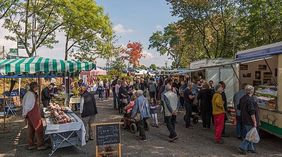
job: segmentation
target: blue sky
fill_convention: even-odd
[[[165,26],[172,22],[176,21],[176,18],[171,16],[170,11],[170,7],[165,0],[97,0],[98,5],[103,6],[105,13],[109,15],[112,22],[115,30],[119,39],[119,44],[126,45],[130,41],[138,41],[143,44],[144,52],[147,56],[146,58],[141,60],[141,63],[148,65],[155,63],[163,66],[168,57],[164,56],[160,57],[158,52],[155,50],[148,50],[149,42],[149,38],[152,34],[154,32],[158,30],[162,30]],[[168,61],[169,63],[172,61]]]
[[[143,51],[146,57],[141,59],[141,64],[144,64],[148,66],[153,63],[159,66],[164,66],[167,60],[169,66],[172,61],[166,56],[160,56],[158,52],[153,49],[148,50],[149,42],[149,38],[154,31],[161,30],[170,23],[176,21],[176,18],[171,16],[170,11],[170,7],[165,0],[96,0],[97,4],[103,7],[106,14],[108,14],[112,22],[115,31],[117,36],[119,37],[118,44],[126,45],[130,41],[137,41],[143,43]],[[56,58],[60,59],[64,58],[64,48],[65,38],[63,33],[57,32],[56,37],[59,41],[59,43],[54,45],[54,49],[51,49],[44,47],[38,49],[38,55],[43,57]],[[17,47],[15,42],[5,40],[4,36],[10,33],[8,31],[0,27],[0,46],[5,46],[6,52],[10,48]],[[106,61],[99,59],[97,62],[98,66],[104,66]],[[4,20],[0,21],[0,26],[2,26]],[[20,53],[26,53],[20,51]]]

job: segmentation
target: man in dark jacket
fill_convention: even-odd
[[[113,105],[114,109],[117,109],[117,96],[118,96],[115,90],[115,87],[118,81],[118,77],[112,82],[111,87],[112,87],[113,99]]]
[[[213,95],[208,83],[204,83],[201,90],[199,92],[198,97],[197,95],[198,100],[200,103],[200,108],[202,117],[203,125],[203,129],[209,129],[211,125],[212,109],[212,99]]]
[[[51,92],[55,85],[56,84],[52,83],[51,84],[43,89],[41,93],[42,95],[41,100],[42,98],[42,103],[44,107],[48,107],[52,96]]]
[[[253,128],[257,128],[257,127],[259,123],[259,111],[258,106],[253,96],[254,92],[254,87],[250,85],[247,85],[245,88],[246,95],[241,98],[238,106],[238,110],[239,108],[241,112],[241,118],[243,129],[243,138],[245,138],[246,134]],[[255,144],[249,141],[245,140],[240,144],[239,149],[242,154],[246,154],[247,152],[256,153]]]
[[[227,120],[227,115],[226,114],[228,110],[227,103],[227,99],[225,91],[226,87],[226,84],[222,81],[219,82],[219,83],[223,88],[224,89],[222,93],[222,97],[224,102],[224,108],[226,113],[225,113],[224,128],[222,134],[223,137],[229,137],[229,136],[226,132],[226,122],[228,119]]]
[[[89,140],[93,140],[94,138],[94,131],[93,131],[91,126],[94,122],[95,116],[97,114],[97,110],[96,103],[94,95],[89,93],[86,86],[82,86],[81,89],[81,96],[80,111],[82,119],[83,122],[86,130],[86,138],[85,136],[86,142]]]

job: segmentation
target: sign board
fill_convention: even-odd
[[[96,128],[96,144],[99,146],[103,145],[116,144],[120,143],[120,135],[119,124],[110,124],[106,125],[97,125]]]
[[[102,124],[98,124],[94,125],[96,126],[96,157],[103,155],[118,154],[119,157],[121,157],[121,139],[120,124],[122,123],[100,123]],[[115,147],[118,150],[114,150]],[[101,150],[103,151],[98,151]]]

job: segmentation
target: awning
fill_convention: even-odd
[[[263,60],[272,58],[272,56],[270,55],[266,56],[258,56],[253,58],[241,59],[235,59],[234,61],[226,63],[214,65],[212,66],[207,66],[201,68],[209,68],[222,67],[230,65],[245,63],[254,62]]]
[[[72,61],[67,61],[63,60],[46,58],[40,57],[30,57],[32,58],[11,59],[0,60],[0,75],[4,76],[7,75],[23,75],[38,74],[42,75],[57,74],[64,74],[68,73],[69,74],[78,73],[82,71],[86,71],[91,70],[96,68],[96,64],[89,62],[81,62],[70,60]]]
[[[200,71],[205,69],[200,68],[202,69],[188,69],[182,70],[178,73],[181,74],[185,74],[193,72],[195,72]]]

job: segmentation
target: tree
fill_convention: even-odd
[[[233,54],[233,48],[229,48],[233,46],[234,26],[234,22],[236,19],[235,13],[237,8],[236,1],[224,1],[210,0],[212,1],[204,0],[199,1],[197,0],[193,0],[189,1],[185,0],[167,0],[172,6],[172,15],[177,16],[181,18],[178,23],[182,25],[182,28],[188,28],[187,33],[192,31],[195,33],[193,37],[197,47],[197,51],[203,54],[205,58],[231,57]]]
[[[143,56],[142,51],[143,47],[142,47],[141,43],[137,42],[129,42],[127,45],[126,49],[123,49],[121,52],[123,56],[122,58],[125,60],[126,60],[131,64],[132,64],[134,68],[140,66],[140,60]]]
[[[138,67],[140,68],[139,69],[147,70],[146,69],[148,68],[144,65],[142,65]]]
[[[271,1],[265,1],[261,0],[255,1],[246,1],[240,0],[238,11],[238,20],[236,29],[237,33],[237,40],[238,49],[246,49],[256,47],[263,45],[272,43],[282,41],[282,26],[281,28],[282,22],[282,1],[277,0]]]
[[[195,40],[192,38],[193,34],[194,31],[187,31],[188,28],[183,29],[178,23],[172,23],[165,27],[163,33],[162,31],[158,31],[154,33],[153,34],[150,38],[149,40],[150,42],[149,49],[154,48],[156,48],[158,52],[162,55],[166,55],[171,57],[173,59],[173,63],[172,63],[174,68],[185,67],[187,67],[190,61],[194,60],[197,57],[202,56],[195,48],[195,44],[191,41]]]
[[[18,0],[0,0],[0,19],[4,18],[16,3]]]
[[[97,58],[98,56],[107,58],[111,52],[112,48],[112,29],[109,17],[105,15],[103,9],[97,5],[95,1],[89,0],[57,0],[58,4],[60,4],[59,13],[63,18],[63,25],[61,29],[66,33],[65,54],[65,61],[68,58],[69,52],[73,47],[78,48],[79,53],[75,54],[76,58],[87,60],[91,60]]]
[[[156,64],[151,64],[150,67],[151,70],[157,70],[157,68]]]
[[[114,69],[118,71],[123,71],[126,67],[126,65],[123,59],[121,58],[116,58],[116,60],[112,62],[111,67],[111,69]]]
[[[6,16],[5,19],[4,27],[14,34],[16,36],[7,36],[6,38],[13,41],[20,42],[24,45],[26,51],[29,57],[34,56],[36,50],[40,47],[45,46],[49,48],[53,48],[53,45],[58,42],[56,39],[56,34],[58,31],[62,31],[66,34],[65,53],[65,59],[68,59],[68,52],[74,48],[80,52],[94,52],[100,56],[104,56],[109,53],[112,42],[111,41],[112,30],[109,18],[105,16],[102,8],[98,6],[95,1],[89,0],[35,0],[37,1],[31,0],[21,1],[17,0]],[[89,56],[84,54],[82,55]]]
[[[16,4],[14,6],[9,12],[11,12],[5,18],[4,27],[14,34],[16,36],[7,36],[5,38],[13,41],[20,42],[24,45],[26,51],[29,57],[34,56],[36,50],[40,47],[45,46],[51,48],[53,47],[53,44],[59,42],[55,39],[56,35],[55,31],[63,24],[61,18],[56,11],[58,7],[55,2],[56,1],[43,0],[35,2],[32,0],[27,0],[25,1],[15,1]]]

